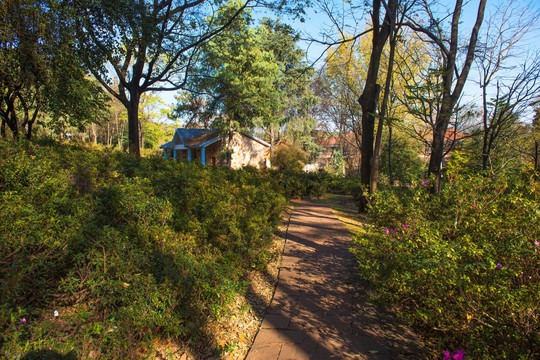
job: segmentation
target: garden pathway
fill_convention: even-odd
[[[295,210],[290,219],[278,283],[273,299],[266,313],[260,330],[247,356],[246,360],[325,359],[424,359],[421,343],[409,329],[398,324],[393,317],[369,304],[366,284],[357,277],[354,257],[348,250],[352,236],[336,217],[328,205],[306,201],[297,201]]]

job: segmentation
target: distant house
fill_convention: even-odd
[[[321,148],[317,161],[313,163],[306,165],[304,171],[314,171],[318,169],[324,169],[331,164],[336,153],[336,151],[340,151],[346,164],[346,168],[348,172],[351,172],[358,168],[360,159],[360,149],[354,133],[348,133],[336,135],[326,132],[318,131],[315,135],[315,143]]]
[[[451,155],[451,151],[457,146],[462,143],[463,139],[467,138],[467,134],[459,130],[449,126],[445,134],[445,140],[443,157],[443,161],[442,165],[445,166]],[[427,163],[430,159],[431,153],[431,147],[433,139],[433,134],[431,131],[427,131],[425,135],[422,137],[424,144],[424,149],[423,153],[419,155],[422,160]]]
[[[218,166],[222,166],[226,165],[226,158],[219,155],[224,154],[227,143],[229,137],[218,132],[218,130],[177,128],[171,141],[159,147],[164,150],[164,157],[174,159],[178,161],[198,161],[204,165]],[[236,131],[233,134],[230,146],[231,152],[231,168],[236,169],[249,165],[259,168],[270,167],[269,156],[270,144],[250,134]]]

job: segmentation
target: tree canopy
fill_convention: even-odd
[[[0,5],[2,21],[0,27],[0,116],[2,120],[2,136],[6,136],[5,127],[7,125],[16,139],[22,129],[27,138],[32,137],[32,127],[38,120],[44,123],[52,119],[55,124],[62,122],[81,127],[93,120],[104,107],[105,100],[101,87],[86,76],[82,62],[75,49],[75,38],[72,31],[74,22],[70,9],[62,2],[54,0],[7,0]]]

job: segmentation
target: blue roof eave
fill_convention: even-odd
[[[173,141],[171,141],[167,143],[160,146],[160,149],[168,149],[173,148]]]

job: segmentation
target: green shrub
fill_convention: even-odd
[[[271,159],[272,166],[280,170],[286,170],[298,172],[301,172],[308,159],[306,153],[301,150],[301,149],[289,144],[280,144],[275,150]]]
[[[221,316],[236,295],[248,290],[244,278],[247,269],[266,266],[268,244],[286,202],[277,180],[252,169],[237,171],[220,168],[206,168],[194,163],[178,163],[157,158],[136,159],[107,149],[43,142],[39,145],[24,141],[18,143],[0,142],[0,268],[0,357],[15,358],[19,355],[50,348],[59,353],[73,352],[82,359],[91,354],[107,358],[141,358],[153,339],[179,338],[196,344],[204,324]],[[60,314],[56,320],[53,316],[55,309]]]
[[[421,182],[416,188],[380,191],[372,196],[369,217],[373,224],[364,236],[355,237],[353,249],[363,274],[375,287],[375,300],[396,306],[409,323],[430,340],[436,357],[441,357],[444,350],[463,349],[472,359],[530,359],[540,356],[539,320],[540,268],[540,250],[538,234],[540,227],[540,185],[529,171],[492,177],[460,173],[460,167],[451,167],[440,198],[429,194],[429,181]]]
[[[302,171],[286,170],[281,171],[271,170],[269,172],[270,177],[279,180],[279,185],[287,198],[300,198],[306,196],[312,196],[319,197],[325,194],[328,189],[329,180],[331,176],[323,172],[313,172],[307,173]]]

